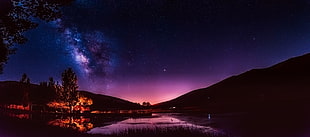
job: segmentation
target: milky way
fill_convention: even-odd
[[[82,73],[91,78],[94,77],[104,77],[108,73],[113,71],[112,57],[111,42],[107,41],[103,33],[99,31],[87,32],[82,32],[78,31],[78,28],[73,27],[71,28],[64,26],[61,19],[56,20],[52,24],[56,26],[56,28],[61,35],[60,41],[66,49],[71,55],[73,60],[75,61]]]
[[[201,0],[197,1],[189,0],[149,0],[145,1],[137,0],[76,0],[73,4],[63,8],[63,17],[51,23],[39,22],[39,28],[26,33],[29,40],[24,46],[20,46],[16,55],[11,56],[9,62],[5,67],[4,74],[0,76],[0,80],[18,80],[23,73],[27,73],[34,84],[46,80],[51,76],[60,81],[62,71],[70,66],[78,73],[79,89],[115,96],[135,102],[149,101],[155,103],[168,100],[198,88],[204,88],[228,77],[242,73],[251,69],[267,67],[284,60],[310,52],[310,20],[309,16],[310,10],[309,0],[272,0],[240,0],[236,1],[214,0]]]

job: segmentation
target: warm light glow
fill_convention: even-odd
[[[88,131],[94,127],[95,126],[91,123],[90,122],[90,118],[85,118],[81,116],[80,118],[66,117],[68,118],[62,119],[56,119],[49,122],[48,121],[48,125],[56,126],[64,128],[70,128],[81,132],[85,132]]]
[[[22,119],[30,119],[30,114],[19,114],[13,113],[9,113],[8,116],[10,117]]]
[[[5,105],[5,108],[10,109],[16,109],[21,110],[25,110],[29,111],[30,110],[30,106],[29,105],[25,106],[21,105],[11,104],[9,105]]]
[[[142,109],[140,110],[117,110],[112,111],[110,110],[102,111],[94,110],[96,111],[91,111],[91,113],[96,114],[150,114],[152,111],[149,109]]]
[[[69,109],[68,105],[66,104],[68,103],[60,102],[52,101],[54,102],[49,102],[47,105],[48,107],[62,109]]]
[[[75,106],[73,106],[73,110],[78,111],[81,113],[85,112],[86,111],[90,111],[90,110],[89,106],[93,104],[93,103],[92,99],[82,96],[78,98],[78,103],[77,101]],[[69,110],[70,108],[68,104],[69,103],[60,102],[52,101],[54,102],[50,102],[46,105],[51,108],[60,109]]]
[[[82,96],[80,97],[79,98],[77,104],[78,105],[92,105],[93,103],[92,99]]]
[[[86,111],[90,111],[90,110],[89,106],[93,104],[93,103],[92,99],[82,96],[81,95],[78,99],[78,101],[74,107],[75,112],[76,111],[80,111],[80,113],[82,113]]]

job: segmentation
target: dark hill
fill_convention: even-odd
[[[29,101],[35,104],[45,104],[54,98],[55,98],[55,94],[51,89],[40,86],[33,84],[26,84],[14,81],[2,81],[4,82],[0,82],[0,103],[3,104],[22,104],[26,102],[24,101]],[[24,95],[27,94],[29,95]]]
[[[93,105],[91,106],[93,110],[99,110],[116,109],[135,109],[140,108],[140,105],[118,98],[110,96],[99,94],[95,94],[90,92],[84,91],[80,91],[80,95],[81,94],[92,99],[93,101]]]
[[[54,91],[49,88],[33,84],[26,84],[18,82],[12,81],[2,81],[4,82],[0,82],[0,104],[22,104],[26,101],[28,101],[34,104],[45,104],[53,100],[56,96]],[[96,94],[86,91],[80,91],[80,95],[81,94],[92,99],[93,100],[93,104],[91,107],[95,110],[117,109],[132,109],[139,108],[139,105],[131,102],[114,97],[104,95]],[[28,93],[28,97],[26,98],[24,93]]]
[[[293,58],[265,69],[254,69],[239,75],[230,77],[220,82],[209,87],[192,91],[177,98],[169,101],[158,104],[154,107],[161,108],[166,108],[175,107],[181,109],[191,108],[202,109],[210,111],[222,111],[243,110],[263,108],[278,108],[289,109],[302,107],[308,105],[307,103],[310,103],[310,53],[305,55]]]

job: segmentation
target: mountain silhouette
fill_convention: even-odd
[[[275,109],[303,109],[310,101],[310,54],[306,54],[302,56],[292,58],[270,67],[262,69],[254,69],[236,76],[232,76],[209,87],[195,90],[169,101],[157,104],[153,107],[167,109],[175,108],[181,110],[194,110],[217,111],[230,111],[241,110],[239,111],[264,108]]]
[[[52,89],[42,86],[34,84],[27,84],[19,82],[13,81],[2,81],[4,82],[0,82],[0,104],[17,104],[22,105],[25,101],[30,102],[33,104],[45,104],[54,100],[56,96],[56,93]],[[118,98],[110,96],[98,94],[96,94],[86,91],[79,91],[81,96],[82,95],[91,99],[93,100],[93,104],[91,106],[92,110],[97,110],[130,109],[136,109],[140,107],[140,105]],[[25,93],[27,93],[27,98],[25,98]]]

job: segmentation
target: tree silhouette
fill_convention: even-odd
[[[56,85],[54,80],[53,77],[51,77],[49,78],[48,87],[50,87],[54,88],[55,86]]]
[[[69,68],[63,72],[62,75],[62,83],[63,89],[60,93],[60,97],[63,102],[67,103],[70,109],[70,113],[72,113],[73,107],[78,100],[78,95],[77,91],[78,87],[77,82],[77,77],[75,73],[73,72],[72,68]]]
[[[37,23],[33,22],[33,18],[37,18],[46,21],[52,21],[57,19],[61,17],[60,7],[66,5],[70,3],[75,0],[0,0],[0,73],[2,73],[4,64],[9,60],[8,56],[15,53],[16,49],[15,44],[24,44],[28,39],[22,34],[26,31],[35,28],[39,25]]]
[[[148,102],[144,102],[143,101],[142,106],[147,107],[151,106],[152,105]]]
[[[25,72],[22,76],[21,80],[19,81],[22,83],[30,84],[30,80]]]
[[[24,107],[28,106],[30,104],[29,97],[29,92],[30,86],[29,88],[30,84],[30,79],[25,72],[22,76],[21,80],[19,81],[24,85],[20,85],[23,87],[23,94],[22,103]]]

